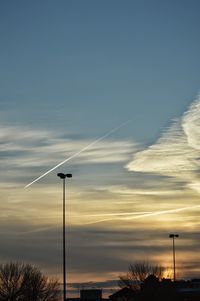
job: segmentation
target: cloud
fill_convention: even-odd
[[[200,123],[199,119],[200,111],[200,99],[198,98],[189,108],[182,117],[173,122],[169,128],[165,130],[159,139],[152,145],[143,150],[138,152],[133,156],[133,160],[127,164],[126,168],[130,171],[155,174],[163,176],[173,177],[175,182],[183,181],[187,187],[200,191],[200,179],[199,175],[200,167],[200,142],[199,138],[200,134]]]
[[[78,152],[93,141],[93,140],[81,138],[75,140],[69,132],[68,138],[66,133],[57,133],[45,130],[37,130],[19,126],[12,126],[0,125],[0,162],[1,170],[4,170],[4,181],[3,186],[7,182],[13,183],[13,181],[20,182],[27,177],[35,176],[42,173],[46,169],[55,165]],[[73,165],[92,164],[101,164],[126,162],[130,155],[131,149],[136,148],[136,144],[128,140],[107,139],[96,144],[87,149],[72,161]]]
[[[92,148],[87,150],[71,162],[74,166],[73,178],[67,191],[67,223],[70,227],[67,234],[70,243],[68,256],[69,280],[72,282],[109,279],[117,279],[118,275],[126,271],[130,262],[146,259],[168,265],[171,261],[171,246],[168,235],[175,228],[180,235],[179,246],[176,246],[184,267],[187,252],[191,265],[198,259],[198,238],[196,234],[199,228],[198,218],[200,210],[199,206],[198,181],[199,162],[198,121],[199,100],[197,100],[181,118],[173,122],[172,126],[165,131],[155,144],[139,152],[138,146],[134,141],[119,139],[107,139],[97,144]],[[23,127],[2,126],[0,130],[0,164],[2,172],[0,213],[1,221],[0,240],[4,242],[1,254],[1,260],[5,261],[22,259],[39,265],[51,274],[61,276],[62,212],[62,193],[60,183],[55,181],[55,174],[46,178],[49,183],[41,182],[27,190],[21,189],[25,184],[61,161],[88,145],[93,140],[65,133],[58,133],[50,131],[40,131]],[[129,172],[122,167],[130,158],[130,154],[137,151],[133,159],[128,165]],[[21,184],[16,187],[10,187],[14,184]],[[183,237],[186,232],[187,236]]]

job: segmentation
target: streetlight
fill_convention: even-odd
[[[58,173],[57,176],[64,181],[63,182],[63,300],[66,301],[66,258],[65,241],[65,210],[65,187],[66,187],[65,183],[65,179],[68,178],[72,178],[72,174],[70,174]]]
[[[177,238],[180,236],[177,234],[171,234],[170,233],[169,238],[172,238],[173,246],[173,262],[174,276],[174,283],[176,279],[176,273],[175,258],[175,238]]]

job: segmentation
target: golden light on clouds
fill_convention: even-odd
[[[73,173],[73,178],[67,184],[67,234],[69,238],[69,279],[73,280],[80,273],[79,279],[87,279],[99,271],[98,279],[117,278],[120,272],[125,272],[130,262],[145,259],[171,267],[171,243],[168,238],[168,234],[175,231],[181,235],[177,243],[177,266],[180,276],[196,274],[200,271],[194,264],[198,259],[198,245],[200,224],[199,219],[200,214],[199,191],[199,172],[200,168],[198,135],[200,126],[198,120],[200,109],[199,101],[196,101],[182,117],[172,124],[154,144],[144,149],[136,141],[126,140],[108,139],[97,144],[92,149],[88,149],[68,165],[64,165],[62,169]],[[0,212],[2,229],[7,229],[6,235],[10,238],[9,247],[12,252],[12,241],[16,243],[17,236],[21,245],[25,247],[27,260],[42,263],[44,269],[51,270],[53,274],[59,275],[59,271],[62,217],[62,184],[54,172],[26,190],[22,189],[26,184],[53,165],[87,145],[89,140],[75,140],[63,137],[47,131],[41,132],[25,129],[9,127],[4,126],[1,130],[2,143],[0,151],[9,153],[9,160],[1,160],[1,164],[5,171],[4,182],[1,182],[1,195]],[[23,251],[19,248],[16,258],[21,258]],[[48,248],[48,258],[44,258],[43,254]],[[1,258],[8,258],[5,251]],[[49,267],[48,261],[52,262],[52,268]],[[41,139],[45,134],[45,140]]]

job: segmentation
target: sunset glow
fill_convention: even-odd
[[[169,238],[169,233],[179,233],[176,243],[177,279],[200,278],[199,250],[200,234],[200,117],[199,74],[200,66],[199,15],[200,3],[196,1],[140,1],[66,1],[62,0],[45,2],[37,0],[31,2],[10,0],[0,2],[1,53],[0,60],[1,87],[0,102],[1,109],[0,130],[0,193],[1,197],[0,208],[0,262],[16,261],[30,263],[40,267],[48,275],[62,279],[62,184],[56,173],[72,173],[73,177],[66,180],[66,220],[67,280],[73,288],[87,282],[102,283],[102,287],[115,287],[120,275],[127,272],[130,263],[144,260],[167,267],[165,278],[171,277],[172,262],[172,242]]]

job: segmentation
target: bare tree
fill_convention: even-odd
[[[0,300],[4,300],[15,301],[20,300],[21,296],[21,288],[23,279],[22,275],[23,265],[16,264],[12,263],[9,264],[1,265],[0,266]]]
[[[43,275],[39,269],[35,267],[28,264],[12,263],[0,264],[0,301],[53,301],[58,301],[60,295],[59,284],[57,280],[51,279]]]
[[[140,284],[150,275],[152,274],[156,276],[157,278],[162,279],[165,271],[165,268],[159,265],[152,265],[147,262],[142,261],[144,262],[137,262],[133,264],[130,264],[128,273],[119,277],[120,278],[119,282],[119,286],[123,288],[126,287],[132,289],[132,290],[136,290],[140,288]]]

